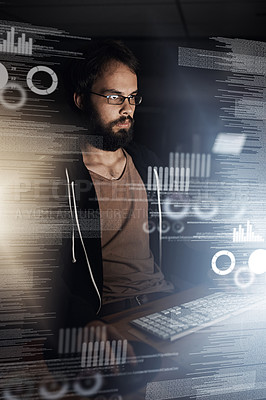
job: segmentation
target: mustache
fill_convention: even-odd
[[[130,121],[132,125],[134,122],[134,120],[130,115],[126,117],[121,117],[118,119],[114,121],[112,121],[111,125],[110,123],[111,127],[114,126],[119,123],[123,123],[128,120],[129,121]]]

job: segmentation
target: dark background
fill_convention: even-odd
[[[263,41],[266,37],[266,2],[262,0],[92,0],[55,0],[25,1],[0,1],[0,19],[62,29],[74,35],[96,38],[106,37],[124,40],[138,56],[142,67],[139,87],[144,97],[143,104],[138,109],[136,121],[136,138],[153,149],[166,160],[170,151],[193,151],[197,152],[210,151],[216,134],[222,128],[218,119],[219,105],[215,100],[215,87],[214,82],[217,77],[217,72],[182,68],[177,67],[177,52],[178,46],[205,48],[211,47],[208,38],[220,36],[235,38],[242,38]]]
[[[73,35],[95,38],[111,38],[124,40],[140,60],[141,68],[139,87],[143,97],[143,103],[136,111],[135,138],[153,150],[167,163],[169,151],[200,152],[210,152],[217,133],[223,131],[222,121],[219,117],[220,109],[215,81],[223,76],[221,72],[179,67],[177,62],[178,46],[193,47],[205,49],[214,47],[215,42],[209,38],[218,36],[266,41],[266,0],[114,0],[33,0],[24,2],[14,1],[1,1],[0,6],[0,19],[61,29]],[[175,267],[178,259],[178,275],[194,284],[206,279],[206,266],[210,267],[210,253],[208,244],[200,244],[193,250],[185,243],[168,244],[168,263]],[[69,39],[66,45],[71,46]],[[199,262],[202,268],[198,267]]]

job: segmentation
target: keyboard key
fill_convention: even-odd
[[[231,316],[238,314],[255,305],[261,303],[265,304],[265,300],[261,299],[260,296],[253,295],[249,296],[247,295],[243,296],[238,294],[230,294],[218,292],[200,299],[185,303],[180,306],[177,306],[131,321],[131,323],[146,332],[164,340],[168,339],[173,340],[197,330],[201,329]]]

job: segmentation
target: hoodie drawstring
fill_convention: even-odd
[[[72,262],[75,263],[76,263],[74,241],[74,223],[72,207],[71,196],[70,182],[69,177],[68,171],[66,168],[65,171],[67,179],[68,196],[70,212],[71,216],[72,226]]]
[[[68,171],[69,170],[65,169],[67,181],[68,191],[68,195],[70,211],[72,222],[72,262],[74,263],[76,262],[74,242],[74,218],[72,208],[71,193],[72,191],[73,204],[75,219],[82,246],[83,248],[90,275],[92,282],[96,292],[99,299],[99,307],[96,314],[98,314],[101,308],[102,300],[96,283],[93,275],[87,253],[83,239],[78,218],[76,203],[75,197],[75,193],[74,182],[70,182]],[[158,205],[159,217],[159,265],[162,269],[162,213],[161,209],[160,188],[160,182],[156,166],[153,170],[156,182],[157,192]]]
[[[78,218],[77,207],[76,205],[75,194],[74,182],[72,181],[70,186],[70,182],[68,172],[66,168],[66,173],[68,185],[68,193],[70,210],[72,221],[72,261],[76,263],[74,244],[74,220],[72,208],[71,199],[70,187],[72,192],[73,204],[75,219],[78,230],[79,235],[84,252],[89,271],[92,282],[96,292],[99,299],[99,307],[96,314],[98,314],[101,308],[101,306],[102,302],[100,293],[94,278],[90,264],[85,246],[82,235]]]
[[[157,169],[155,166],[153,169],[156,182],[157,192],[158,205],[159,215],[159,264],[161,270],[162,268],[162,213],[161,208],[160,189],[160,183],[158,174]]]

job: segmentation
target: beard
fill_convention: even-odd
[[[85,144],[89,144],[99,149],[106,151],[110,151],[114,152],[120,148],[126,147],[133,139],[133,131],[134,119],[130,116],[123,116],[118,119],[111,122],[107,124],[103,124],[97,110],[91,109],[88,122],[88,130],[89,134],[84,137]],[[124,123],[125,121],[129,121],[130,125],[128,129],[121,129],[115,132],[113,130],[114,126],[119,123]]]

